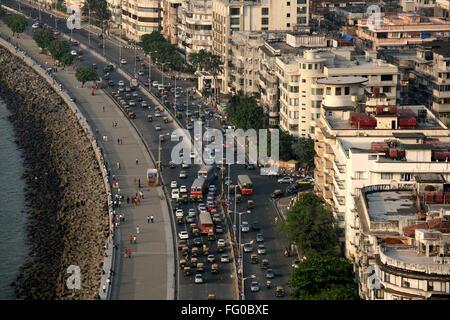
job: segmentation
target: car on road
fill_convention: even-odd
[[[158,87],[159,86],[159,82],[157,81],[153,81],[152,84],[153,87]]]
[[[118,83],[119,86],[125,86],[125,82],[122,80],[121,79]]]
[[[259,262],[258,259],[257,255],[255,254],[251,254],[250,260],[251,264],[257,264]]]
[[[180,189],[180,193],[187,193],[187,187],[185,185],[181,185],[179,191]]]
[[[203,277],[201,273],[197,273],[195,276],[195,282],[196,284],[200,284],[204,282],[204,281]]]
[[[144,108],[148,108],[149,106],[147,102],[146,101],[142,101],[141,103],[141,107]]]
[[[161,125],[160,124],[156,124],[154,128],[155,128],[155,131],[160,131],[161,129]]]
[[[145,74],[143,70],[139,70],[138,73],[138,75],[143,76]]]
[[[120,92],[124,92],[125,90],[124,86],[119,86],[118,91]]]
[[[230,261],[228,254],[222,254],[221,257],[220,261],[222,262],[220,263],[229,263]]]
[[[37,22],[33,24],[32,27],[33,29],[37,29],[41,27],[40,23]]]
[[[158,111],[156,111],[154,115],[156,116],[154,117],[161,117],[161,113]]]
[[[170,187],[173,188],[177,188],[177,181],[171,181]]]
[[[192,123],[188,123],[186,126],[187,131],[188,130],[192,130],[193,128],[193,127]]]
[[[226,177],[224,181],[225,185],[229,185],[232,184],[232,179],[228,177]]]
[[[281,178],[280,178],[276,181],[279,183],[293,183],[294,181],[295,180],[291,177],[286,176]]]
[[[184,215],[184,213],[182,209],[176,209],[176,217],[183,217]]]
[[[208,255],[207,260],[209,263],[213,263],[215,260],[215,256],[213,254],[209,254],[211,255]]]
[[[272,199],[277,199],[283,196],[283,191],[279,189],[275,189],[277,190],[273,190],[275,191],[270,194],[272,195],[270,195]]]
[[[269,263],[268,259],[263,259],[261,263],[261,269],[268,269],[269,265]]]
[[[244,252],[249,253],[247,252],[251,252],[253,251],[253,247],[252,244],[248,243],[245,243],[244,246]]]
[[[252,281],[251,284],[251,292],[258,292],[260,289],[259,285],[257,281]]]
[[[188,214],[185,219],[187,223],[195,223],[195,215],[193,216],[189,216]]]
[[[127,63],[126,59],[121,59],[120,62],[122,64],[127,64]]]
[[[264,245],[258,245],[257,252],[257,253],[261,255],[265,255],[267,252],[267,251]]]
[[[241,227],[241,231],[244,232],[248,232],[250,230],[249,225],[247,221],[242,221]]]
[[[275,292],[275,296],[278,297],[283,297],[285,296],[285,292],[283,287],[281,286],[277,286]]]
[[[134,100],[130,100],[129,103],[130,106],[136,106],[136,102]]]
[[[262,234],[260,233],[259,232],[256,236],[256,241],[259,242],[264,242],[264,238]]]
[[[183,162],[181,166],[183,168],[189,168],[189,164],[184,162]]]
[[[275,274],[274,274],[272,269],[270,268],[266,270],[265,278],[268,279],[273,279],[275,276]]]
[[[218,247],[223,246],[227,245],[226,244],[225,240],[223,239],[218,239],[217,244]]]
[[[180,195],[179,194],[179,189],[175,188],[177,189],[173,189],[171,193],[171,198],[174,199],[178,199]]]
[[[191,159],[195,158],[195,152],[190,152],[190,158],[193,158]]]
[[[182,239],[188,239],[189,237],[189,235],[187,231],[180,231],[178,234],[179,238]]]
[[[260,226],[258,222],[253,222],[255,223],[252,223],[251,227],[253,231],[258,231],[260,230]]]
[[[292,183],[294,184],[290,184],[287,188],[287,190],[286,188],[287,193],[292,194],[296,194],[299,189],[299,185],[296,183]]]
[[[197,246],[197,247],[202,245],[202,241],[201,238],[197,237],[193,239],[194,245]]]
[[[216,225],[216,233],[218,234],[222,234],[224,232],[223,227],[222,225]]]
[[[77,55],[77,51],[75,50],[71,50],[70,52],[72,56],[76,56]]]
[[[187,178],[187,174],[185,170],[181,170],[179,174],[179,178],[183,179]]]
[[[291,268],[299,268],[301,261],[299,260],[294,260],[291,266],[293,267]]]

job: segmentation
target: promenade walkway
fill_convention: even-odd
[[[96,90],[95,95],[91,97],[91,88],[87,87],[81,88],[81,84],[75,79],[74,71],[70,68],[65,70],[59,69],[54,78],[64,85],[65,89],[70,92],[70,96],[76,98],[76,103],[97,136],[97,142],[103,147],[102,151],[111,173],[119,184],[120,193],[126,198],[135,196],[138,191],[138,181],[141,181],[143,196],[139,205],[128,204],[123,200],[120,208],[116,209],[116,213],[125,215],[125,221],[120,223],[114,238],[117,246],[116,256],[112,281],[112,290],[108,290],[110,299],[151,299],[170,300],[174,299],[174,254],[169,212],[161,187],[146,187],[146,170],[155,166],[143,143],[130,123],[108,97],[100,90]],[[20,48],[25,51],[36,61],[43,66],[51,66],[52,62],[50,58],[39,53],[40,51],[30,36],[22,34],[19,39],[13,38],[13,42],[20,40]],[[0,33],[12,37],[12,32],[0,21]],[[131,249],[131,258],[124,257],[124,249]],[[154,215],[154,223],[147,223],[147,216]],[[130,244],[130,235],[136,236],[137,243]],[[113,190],[113,194],[118,192],[117,188]],[[117,126],[113,126],[113,122],[117,122]],[[87,52],[84,57],[88,59]]]

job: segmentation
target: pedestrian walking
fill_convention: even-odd
[[[113,120],[112,122],[112,126],[113,128],[115,124]]]
[[[133,183],[136,184],[136,178],[134,178]]]
[[[120,162],[117,162],[117,169],[120,169]]]
[[[130,203],[130,199],[127,195],[127,204],[129,204]]]
[[[117,142],[119,145],[120,143],[120,139],[118,137]]]
[[[134,243],[135,245],[137,241],[137,240],[136,236],[133,237]]]
[[[139,224],[136,228],[136,232],[138,235],[140,230],[139,226]]]
[[[150,216],[147,216],[147,222],[150,223]]]
[[[140,198],[137,198],[137,203],[139,206],[140,202]]]
[[[128,256],[131,260],[131,250],[128,250]]]
[[[139,191],[139,194],[142,199],[144,198],[144,195],[142,191]]]
[[[150,218],[150,219],[153,224],[154,220],[154,218],[153,214]]]
[[[108,288],[111,283],[110,277],[109,279],[108,277],[106,281]]]
[[[119,216],[119,220],[122,221],[123,221],[123,217],[121,213]]]
[[[141,188],[141,182],[139,177],[138,182],[138,188]]]
[[[136,159],[136,165],[138,165],[138,159]]]
[[[124,251],[124,257],[127,257],[128,252],[126,248]]]
[[[123,222],[125,222],[125,213],[123,213],[123,217],[121,218],[123,218]]]
[[[120,139],[120,145],[122,145],[122,139]]]
[[[132,234],[131,236],[130,234],[130,244],[132,244],[133,238]]]
[[[106,293],[106,284],[104,284],[103,287],[103,292]]]

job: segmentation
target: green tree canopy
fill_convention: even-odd
[[[93,18],[98,21],[101,26],[103,22],[108,21],[111,17],[111,12],[108,7],[107,4],[106,0],[86,0],[85,3],[85,9],[90,10],[91,12],[91,18]]]
[[[282,130],[280,130],[279,143],[279,156],[281,160],[287,161],[291,160],[295,158],[295,154],[293,152],[293,147],[292,149],[293,143],[293,136],[287,132]]]
[[[305,300],[355,300],[360,298],[356,295],[352,263],[347,259],[330,256],[321,256],[317,255],[309,258],[304,262],[300,264],[298,268],[294,268],[293,272],[289,280],[289,285],[293,290],[291,295],[294,299]]]
[[[178,53],[175,47],[164,39],[160,32],[156,31],[151,32],[153,33],[143,35],[141,38],[141,44],[145,52],[150,54],[154,62],[162,66],[163,64],[165,70],[170,69],[176,69],[178,70],[182,68],[184,61],[182,57]]]
[[[55,40],[50,43],[48,49],[53,59],[56,60],[60,61],[64,55],[70,52],[70,47],[66,40]]]
[[[337,232],[334,225],[335,221],[330,208],[321,197],[310,191],[302,193],[298,201],[286,213],[286,220],[277,226],[278,230],[285,234],[289,240],[297,245],[299,252],[308,257],[317,254],[332,255],[337,253]]]
[[[10,28],[14,35],[17,33],[22,33],[26,30],[27,22],[26,18],[21,15],[17,14],[12,14],[14,15],[8,15],[4,20],[5,24]]]
[[[239,91],[237,94],[232,96],[230,100],[227,108],[225,112],[228,120],[230,120],[234,124],[236,128],[245,130],[252,129],[258,130],[259,129],[265,128],[264,116],[263,115],[263,110],[257,103],[254,97]]]
[[[85,66],[81,66],[76,69],[76,73],[75,75],[77,80],[82,83],[82,88],[86,82],[90,81],[94,81],[96,80],[98,76],[96,71],[94,68]]]
[[[54,41],[52,32],[51,32],[48,30],[38,30],[34,32],[33,39],[39,47],[43,50],[47,49],[53,41]]]
[[[60,63],[64,66],[68,66],[72,64],[74,60],[74,56],[69,53],[65,53],[61,58]]]
[[[310,138],[301,137],[295,144],[294,147],[294,153],[297,159],[298,160],[304,165],[309,168],[314,166],[314,158],[316,154],[315,150],[314,149],[314,140]]]

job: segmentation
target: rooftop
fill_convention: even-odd
[[[400,220],[403,217],[416,217],[418,212],[415,206],[415,197],[411,191],[405,190],[407,191],[387,191],[367,193],[366,196],[367,205],[369,216],[371,221],[379,222],[396,221]]]

